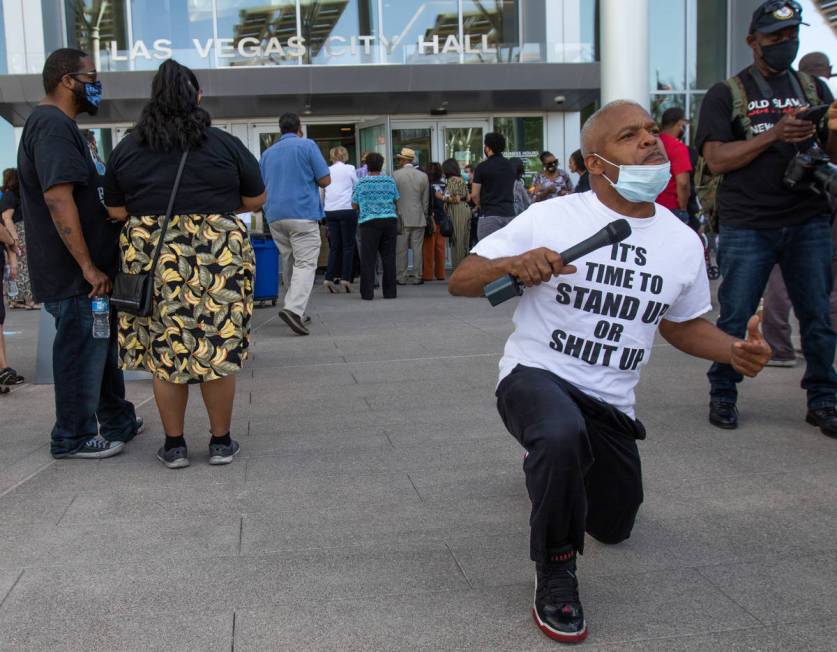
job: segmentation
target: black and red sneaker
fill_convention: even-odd
[[[536,564],[536,577],[533,612],[533,618],[542,632],[551,638],[563,643],[579,643],[587,638],[588,632],[578,591],[578,583],[576,573],[576,552],[570,545],[549,551],[548,561],[542,564]]]

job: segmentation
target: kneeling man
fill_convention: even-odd
[[[532,504],[530,554],[537,567],[533,616],[543,633],[562,642],[579,642],[588,636],[576,579],[576,553],[583,551],[585,531],[598,540],[612,545],[628,538],[643,497],[640,463],[636,440],[645,438],[645,428],[634,416],[634,390],[641,368],[648,362],[657,328],[669,343],[688,354],[732,365],[742,374],[754,377],[770,359],[771,351],[759,333],[759,317],[751,318],[746,341],[733,338],[699,316],[712,308],[702,246],[696,234],[667,209],[653,202],[670,178],[667,158],[654,119],[638,104],[619,100],[603,107],[588,120],[582,132],[582,150],[593,190],[535,204],[505,227],[482,240],[449,280],[451,294],[478,297],[486,284],[510,273],[527,287],[514,315],[515,330],[508,340],[500,364],[500,381],[496,392],[499,412],[508,430],[527,451],[523,469]],[[570,265],[564,265],[558,253],[583,240],[613,220],[626,218],[633,232],[625,241],[592,252]]]

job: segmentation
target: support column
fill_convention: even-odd
[[[650,104],[648,33],[648,0],[601,0],[600,10],[601,14],[601,99],[603,104],[619,99],[633,100],[648,108]]]

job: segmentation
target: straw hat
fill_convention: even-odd
[[[408,160],[415,160],[416,156],[414,150],[410,148],[404,147],[401,151],[397,156],[398,158]]]

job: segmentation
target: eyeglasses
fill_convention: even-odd
[[[81,71],[74,73],[68,73],[68,77],[69,76],[75,79],[80,76],[84,76],[88,77],[92,79],[94,83],[97,81],[97,70],[91,70],[89,71]]]
[[[761,11],[762,15],[768,14],[788,6],[796,13],[802,13],[802,6],[797,2],[793,0],[774,0],[763,5],[762,4]]]

